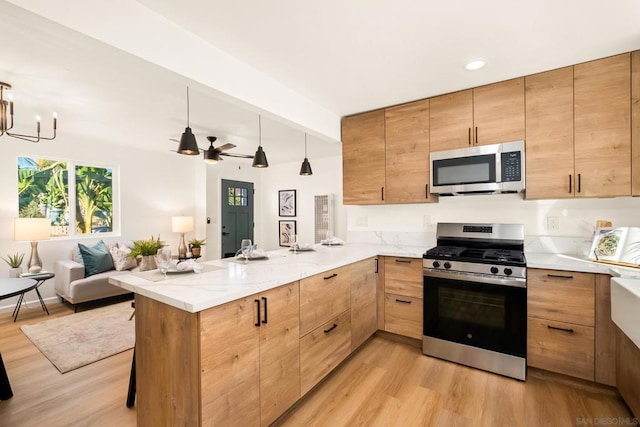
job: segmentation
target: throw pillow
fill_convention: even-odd
[[[86,277],[114,269],[114,266],[112,258],[106,245],[101,239],[97,244],[91,247],[78,243],[78,247],[82,256],[83,261],[85,268],[85,277]]]
[[[117,245],[109,247],[109,251],[113,260],[113,263],[117,271],[121,271],[130,269],[136,267],[137,263],[135,259],[130,257],[131,249],[125,246]]]

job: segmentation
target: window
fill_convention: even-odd
[[[18,157],[18,200],[20,217],[46,217],[52,220],[51,237],[80,235],[101,232],[112,232],[114,228],[114,183],[113,168],[81,165],[73,162],[25,157]],[[69,226],[75,224],[74,228]]]
[[[247,188],[235,188],[229,187],[228,192],[229,192],[228,197],[228,206],[247,206],[248,202],[248,192]]]

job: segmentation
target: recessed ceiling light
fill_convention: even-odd
[[[465,65],[465,69],[469,71],[474,71],[483,68],[486,64],[486,60],[482,59],[476,59],[471,61]]]

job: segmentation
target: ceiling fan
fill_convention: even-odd
[[[252,155],[230,153],[224,152],[236,147],[236,145],[228,143],[215,148],[213,144],[217,139],[217,136],[208,136],[206,137],[210,144],[209,149],[204,149],[200,148],[200,151],[202,151],[204,156],[204,161],[208,163],[216,163],[219,161],[224,160],[219,156],[223,156],[239,158],[253,159],[255,157]],[[170,139],[175,142],[180,142],[175,139]]]

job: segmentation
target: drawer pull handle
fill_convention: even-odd
[[[338,325],[334,323],[333,326],[326,330],[324,330],[324,332],[325,334],[330,332],[336,328],[337,328]]]
[[[396,302],[406,304],[411,304],[411,301],[404,300],[398,299],[396,297]]]
[[[573,334],[574,332],[574,330],[570,328],[564,328],[547,325],[548,329],[556,330],[565,332]]]
[[[339,274],[335,273],[329,276],[325,277],[324,276],[324,280],[328,280],[337,276]]]
[[[547,274],[547,276],[552,278],[567,279],[572,279],[575,278],[571,275],[567,276],[563,275],[549,274]]]
[[[394,261],[397,263],[403,263],[410,264],[412,261],[411,260],[397,259]]]

